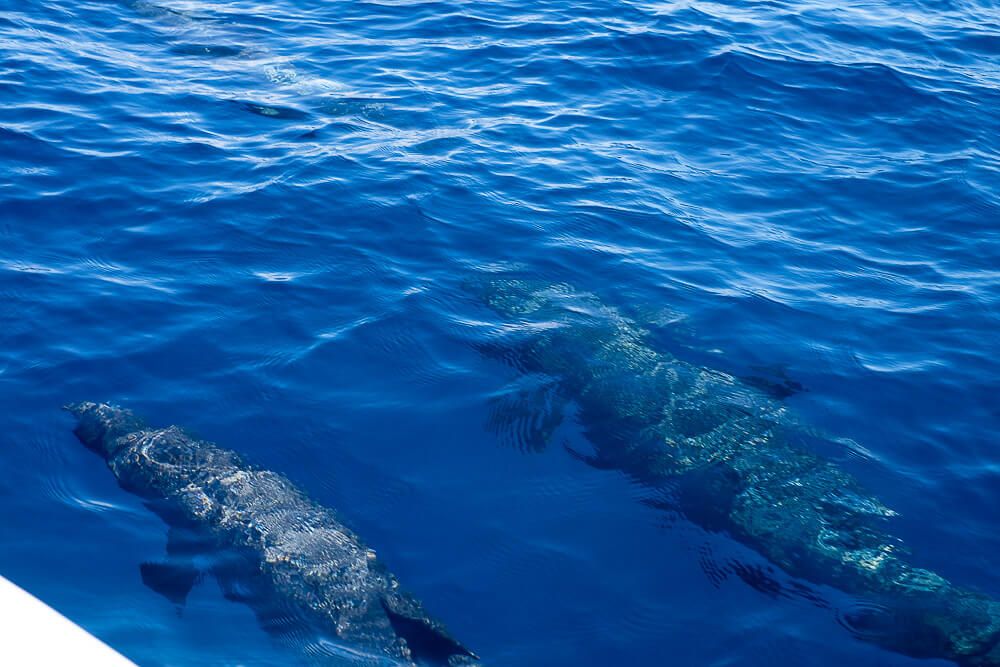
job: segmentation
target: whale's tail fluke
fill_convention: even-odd
[[[438,624],[432,621],[424,615],[407,613],[405,603],[401,606],[391,599],[382,598],[382,606],[396,634],[405,640],[417,663],[444,667],[457,664],[474,664],[469,661],[478,661],[479,657],[452,637]]]

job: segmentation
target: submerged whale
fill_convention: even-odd
[[[522,372],[540,377],[546,404],[552,405],[552,394],[575,404],[577,418],[594,450],[592,454],[574,453],[594,466],[623,472],[636,482],[667,495],[668,506],[709,531],[725,533],[753,549],[793,577],[838,589],[867,602],[848,620],[848,625],[858,637],[911,657],[944,658],[966,666],[1000,666],[1000,603],[982,594],[958,587],[935,573],[912,565],[903,544],[886,531],[893,512],[862,488],[849,474],[810,450],[804,432],[778,400],[728,374],[692,365],[654,348],[645,329],[595,297],[567,286],[538,283],[505,276],[469,283],[470,290],[504,320],[501,340],[480,346],[489,356],[498,356]],[[554,419],[548,417],[520,420],[551,433]]]
[[[439,622],[431,618],[415,598],[401,589],[398,579],[382,565],[373,552],[327,508],[312,501],[281,474],[247,465],[237,453],[193,438],[177,427],[150,429],[128,410],[106,404],[86,402],[66,407],[79,419],[74,433],[88,447],[103,457],[123,488],[144,497],[171,527],[167,550],[171,561],[142,565],[143,581],[176,602],[181,602],[199,577],[195,556],[208,550],[217,555],[212,570],[229,596],[249,603],[268,630],[286,633],[305,627],[336,637],[339,642],[398,664],[457,665],[477,664],[475,655],[452,637]]]

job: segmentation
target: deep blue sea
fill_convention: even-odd
[[[708,574],[727,562],[767,568],[762,556],[649,506],[625,475],[581,464],[559,442],[586,440],[571,414],[541,452],[491,426],[491,405],[518,380],[518,371],[476,350],[502,324],[462,287],[484,272],[513,271],[594,293],[650,330],[657,346],[686,361],[786,389],[783,401],[802,421],[857,444],[826,453],[899,514],[892,527],[924,565],[963,585],[1000,597],[1000,10],[994,0],[696,1],[590,0],[0,0],[0,571],[142,665],[296,665],[304,656],[263,632],[249,608],[226,600],[210,579],[193,590],[183,610],[143,586],[138,565],[163,555],[167,528],[74,438],[66,402],[103,399],[130,407],[156,425],[178,424],[288,476],[317,500],[336,508],[420,600],[490,666],[946,666],[896,655],[851,637],[833,609]]]

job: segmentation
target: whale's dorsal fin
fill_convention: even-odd
[[[732,364],[730,360],[740,355],[721,354],[722,350],[709,350],[700,342],[693,329],[688,323],[688,316],[678,311],[664,309],[657,311],[642,312],[633,314],[636,320],[642,327],[650,343],[654,348],[691,364],[717,369],[738,378],[746,386],[752,387],[778,402],[809,390],[790,374],[785,364],[778,363],[741,366]]]

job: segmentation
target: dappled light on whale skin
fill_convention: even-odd
[[[149,429],[129,411],[112,405],[84,402],[66,407],[79,420],[75,433],[86,446],[102,456],[122,487],[147,499],[170,528],[166,562],[141,564],[142,581],[178,606],[183,605],[190,590],[201,578],[196,557],[210,557],[209,571],[218,578],[229,598],[252,606],[266,629],[281,636],[303,632],[295,619],[357,647],[409,664],[450,666],[478,664],[477,656],[451,637],[440,622],[430,617],[357,535],[343,525],[332,511],[315,503],[279,474],[247,465],[235,452],[192,438],[177,427]]]
[[[915,557],[888,531],[895,514],[845,472],[808,449],[808,439],[823,435],[796,420],[794,414],[771,394],[723,372],[691,365],[649,345],[647,331],[596,297],[568,286],[487,273],[466,287],[505,321],[489,350],[509,345],[509,353],[496,355],[576,406],[575,414],[595,452],[591,455],[574,454],[595,468],[620,471],[644,487],[668,490],[666,505],[707,530],[721,532],[754,549],[794,577],[837,588],[868,601],[866,605],[837,616],[854,636],[909,656],[945,658],[962,665],[1000,665],[1000,601],[955,585],[937,574],[911,564]],[[759,568],[734,563],[727,568],[755,588],[774,597],[783,591],[779,583]],[[550,398],[537,406],[537,415],[549,412]],[[725,571],[713,567],[713,579]]]

